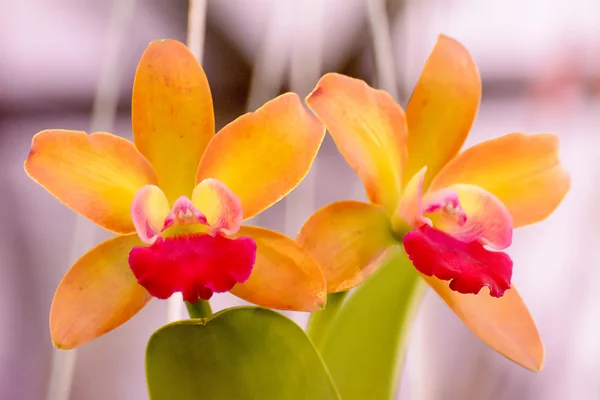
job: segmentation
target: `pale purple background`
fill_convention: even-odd
[[[514,279],[537,321],[546,345],[546,362],[543,371],[535,375],[511,363],[481,344],[433,293],[428,293],[418,314],[399,398],[425,400],[600,399],[600,295],[596,285],[600,282],[599,210],[600,192],[600,103],[597,97],[600,86],[600,3],[596,0],[504,0],[389,1],[395,63],[401,98],[406,99],[439,32],[459,38],[472,52],[484,80],[484,101],[467,145],[513,131],[557,133],[561,137],[562,157],[573,178],[573,188],[560,208],[547,222],[518,231],[510,251],[515,261]],[[45,128],[89,129],[91,106],[105,48],[111,1],[7,0],[0,3],[0,271],[0,400],[38,400],[46,397],[53,353],[46,319],[53,293],[68,266],[75,215],[26,177],[22,168],[33,133]],[[294,67],[301,78],[306,67],[308,78],[295,83],[296,90],[304,93],[316,83],[308,71],[311,58],[289,58],[290,45],[322,48],[322,71],[344,70],[377,84],[373,66],[373,45],[365,19],[365,0],[323,0],[319,19],[311,11],[318,0],[286,0],[287,13],[283,12],[267,53],[267,78]],[[204,63],[214,95],[218,126],[222,126],[269,93],[260,91],[253,100],[247,98],[254,66],[260,55],[274,1],[209,0],[206,45]],[[166,322],[167,302],[155,301],[123,327],[79,349],[71,400],[146,400],[143,363],[145,345],[151,332]],[[293,235],[314,209],[337,199],[365,197],[360,183],[341,158],[330,140],[326,140],[308,180],[289,198],[254,221]],[[125,39],[125,56],[120,59],[121,87],[120,109],[114,133],[130,137],[129,98],[136,62],[149,41],[168,37],[185,41],[187,1],[139,1]],[[216,309],[239,302],[226,294],[214,300]],[[98,228],[95,243],[110,236]],[[296,314],[301,324],[307,317]]]

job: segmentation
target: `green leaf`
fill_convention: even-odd
[[[317,349],[321,348],[329,333],[329,331],[343,304],[348,292],[344,291],[345,292],[332,293],[328,294],[325,309],[318,311],[312,313],[308,322],[307,328],[306,330],[307,334]]]
[[[208,318],[180,321],[164,326],[152,335],[148,344],[146,355],[146,369],[150,399],[155,400],[227,400],[232,399],[255,400],[277,399],[336,400],[340,399],[321,358],[302,329],[291,320],[274,311],[255,307],[239,307],[225,310]]]
[[[341,395],[344,400],[386,400],[395,398],[398,380],[405,352],[407,335],[418,303],[423,293],[424,282],[403,251],[395,254],[370,277],[349,295],[328,328],[327,337],[320,337],[321,343],[318,347],[325,362]]]

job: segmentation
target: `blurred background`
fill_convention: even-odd
[[[527,400],[600,399],[600,293],[593,282],[600,282],[600,223],[600,156],[600,4],[599,0],[311,0],[208,0],[205,37],[196,39],[204,50],[203,63],[212,89],[218,128],[287,89],[306,95],[325,71],[345,72],[391,92],[404,106],[439,32],[456,38],[469,49],[480,69],[483,81],[483,103],[466,146],[510,132],[555,132],[561,139],[562,160],[572,175],[573,187],[561,207],[544,223],[517,231],[510,252],[515,262],[514,280],[537,322],[546,346],[546,364],[539,374],[528,372],[493,352],[470,333],[438,297],[428,292],[418,313],[398,398],[414,400]],[[81,348],[76,354],[55,356],[48,333],[48,313],[54,290],[72,261],[110,235],[75,215],[26,177],[22,167],[34,133],[47,128],[107,130],[130,139],[130,94],[137,61],[150,41],[163,38],[186,39],[188,2],[184,0],[3,0],[0,4],[0,258],[0,400],[134,400],[147,398],[144,376],[144,348],[151,333],[167,321],[167,302],[154,301],[124,326]],[[350,198],[366,199],[362,186],[328,137],[308,178],[289,197],[252,222],[294,235],[313,210],[333,201]],[[215,296],[215,309],[240,303],[229,295]],[[292,316],[302,324],[307,316],[299,314]],[[57,375],[58,362],[68,367]],[[69,368],[75,372],[69,384]]]

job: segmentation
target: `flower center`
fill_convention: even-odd
[[[462,208],[457,193],[452,190],[440,190],[433,193],[426,195],[424,199],[423,210],[423,214],[428,214],[439,213],[444,218],[451,220],[460,226],[464,226],[467,221],[467,216],[464,210]],[[427,223],[431,226],[433,224]],[[427,220],[431,222],[428,218]]]
[[[424,275],[437,277],[442,280],[451,280],[450,288],[461,293],[478,293],[483,286],[489,286],[491,296],[501,297],[510,286],[512,271],[512,261],[506,253],[487,251],[484,244],[499,251],[509,246],[512,239],[512,219],[505,205],[492,194],[474,185],[456,184],[446,188],[423,194],[422,189],[426,168],[422,168],[407,184],[402,198],[395,215],[397,221],[401,218],[414,229],[403,236],[404,249],[416,268]]]
[[[165,195],[159,187],[152,185],[148,185],[139,190],[134,199],[131,206],[131,215],[137,233],[144,243],[151,245],[169,228],[180,226],[199,225],[208,226],[208,233],[213,236],[219,233],[229,236],[237,233],[241,225],[242,217],[242,209],[240,199],[222,183],[214,179],[206,179],[197,185],[192,194],[191,201],[187,196],[182,196],[177,199],[171,209]],[[173,230],[170,234],[180,232],[177,230]]]
[[[176,226],[178,225],[182,226],[194,224],[198,224],[209,225],[206,216],[199,210],[195,207],[191,200],[184,196],[182,196],[176,200],[172,209],[165,219],[161,232],[172,226]]]
[[[237,233],[241,225],[242,217],[242,208],[239,198],[222,183],[213,179],[205,179],[194,189],[191,200],[185,196],[179,197],[170,209],[166,196],[158,187],[151,185],[145,186],[136,194],[131,207],[131,216],[140,239],[148,246],[134,246],[129,255],[129,264],[140,285],[147,289],[150,294],[158,298],[166,299],[176,292],[182,292],[185,301],[194,302],[199,298],[209,299],[214,292],[223,292],[231,290],[236,283],[243,283],[249,278],[256,259],[256,243],[250,237],[238,237],[233,239],[228,237]]]

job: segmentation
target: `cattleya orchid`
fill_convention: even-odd
[[[414,266],[431,286],[476,335],[505,356],[533,370],[540,369],[543,358],[543,348],[535,325],[526,307],[511,283],[512,262],[509,256],[501,251],[511,244],[513,229],[543,220],[557,207],[570,187],[569,177],[559,162],[557,137],[547,134],[530,135],[515,133],[484,142],[459,153],[474,120],[481,99],[481,81],[477,68],[467,50],[453,39],[441,35],[425,65],[405,112],[386,92],[370,88],[364,81],[336,74],[328,74],[321,79],[306,101],[331,134],[339,150],[364,183],[370,204],[356,201],[340,201],[324,207],[311,216],[299,233],[298,241],[313,254],[324,270],[329,292],[346,291],[361,282],[402,245]]]
[[[290,93],[278,97],[254,112],[246,114],[227,125],[215,136],[212,99],[206,76],[200,64],[183,44],[170,39],[151,43],[143,54],[135,76],[132,98],[133,143],[112,134],[61,130],[45,130],[35,135],[25,168],[29,176],[70,208],[100,226],[119,235],[97,246],[76,262],[64,277],[55,294],[50,314],[52,342],[59,348],[74,348],[119,326],[141,310],[152,296],[164,299],[179,291],[188,302],[210,298],[213,293],[228,291],[247,301],[270,308],[311,311],[321,308],[326,300],[326,284],[320,268],[312,256],[295,241],[279,233],[258,227],[241,226],[242,221],[257,215],[289,193],[306,175],[325,135],[324,126],[305,109],[297,95]]]

